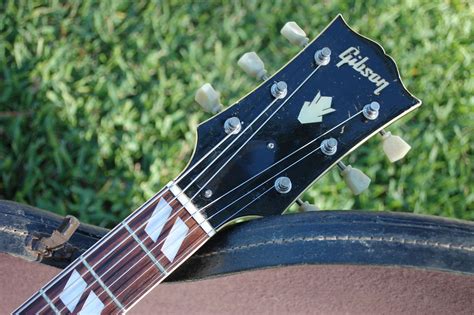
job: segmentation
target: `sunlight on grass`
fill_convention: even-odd
[[[256,50],[266,63],[269,73],[276,71],[298,51],[279,35],[279,28],[290,19],[298,22],[312,38],[339,13],[359,32],[379,42],[397,62],[405,84],[410,91],[423,101],[424,105],[389,129],[404,136],[414,148],[405,159],[391,165],[380,150],[380,139],[374,138],[347,158],[347,162],[358,166],[373,178],[370,190],[357,197],[352,196],[336,171],[331,171],[305,194],[306,199],[324,209],[363,209],[404,211],[474,220],[473,159],[474,78],[473,73],[473,6],[467,1],[412,1],[288,1],[226,1],[224,5],[213,5],[211,1],[201,1],[186,5],[181,1],[166,1],[159,6],[144,1],[76,1],[66,4],[43,5],[34,1],[8,1],[0,5],[0,198],[18,201],[63,214],[71,213],[83,221],[109,227],[124,217],[180,172],[192,153],[196,125],[209,117],[194,102],[194,91],[207,80],[222,92],[224,104],[231,104],[252,89],[256,83],[237,68],[236,61],[245,51]]]

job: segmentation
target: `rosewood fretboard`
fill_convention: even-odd
[[[169,185],[142,206],[49,283],[41,289],[14,313],[17,314],[77,314],[122,313],[128,309],[205,243],[215,232],[203,216],[176,185]]]

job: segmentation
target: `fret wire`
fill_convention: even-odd
[[[205,241],[207,237],[203,237],[197,242],[195,242],[196,245],[192,244],[190,245],[186,254],[186,256],[191,254],[202,246],[204,243],[200,244],[200,241]],[[242,207],[239,211],[247,207],[253,203],[261,197],[273,189],[273,185],[271,187],[254,199],[253,199],[248,203]],[[119,296],[123,293],[137,281],[141,278],[137,277],[134,281],[127,286],[127,287],[117,294],[117,296]],[[159,284],[161,282],[157,282],[149,286],[146,290],[146,292],[147,292],[155,287],[155,286]],[[175,269],[179,266],[178,262],[174,267],[169,268],[170,272]],[[147,268],[142,274],[145,274],[151,268]],[[186,259],[181,259],[179,262],[183,263]],[[127,305],[127,308],[129,309],[132,307]],[[131,302],[134,304],[137,302]],[[207,240],[209,239],[208,237]]]
[[[307,81],[320,67],[319,65],[311,72],[309,76],[305,78],[305,79],[289,97],[285,99],[285,100],[270,116],[261,126],[261,127],[250,136],[246,143],[259,131],[262,126],[266,124],[271,117],[302,87]],[[269,104],[265,110],[260,113],[247,127],[243,132],[239,133],[235,140],[223,150],[218,157],[211,161],[210,165],[214,163],[226,150],[230,148],[230,147],[240,136],[244,134],[247,129],[251,127],[251,126],[260,116],[264,114],[277,99],[276,99]],[[136,217],[143,209],[144,204],[140,209],[133,213],[126,219],[124,221],[130,220]],[[199,177],[205,172],[209,166],[204,170],[199,173],[194,180],[195,181]],[[181,193],[184,193],[190,185],[189,185],[184,189],[183,189]],[[169,202],[175,201],[177,197],[175,196],[173,200]],[[88,250],[85,254],[91,254]],[[190,203],[195,196],[189,200]],[[217,148],[216,145],[213,150]],[[230,158],[232,159],[235,154]],[[142,224],[141,228],[145,224]],[[238,149],[240,150],[243,146]],[[200,189],[201,191],[204,186]],[[197,165],[195,163],[194,167]],[[179,178],[177,182],[181,179]],[[168,221],[172,218],[170,217]],[[118,231],[118,230],[114,232],[116,233]],[[228,161],[225,163],[228,163],[229,159]]]
[[[82,262],[103,289],[110,297],[117,306],[123,311],[125,311],[124,307],[111,291],[105,284],[93,269],[85,259],[82,259]],[[101,294],[100,292],[97,296],[98,296],[102,295]],[[85,308],[85,305],[82,307]]]
[[[111,286],[113,285],[122,278],[122,276],[126,274],[142,260],[145,256],[143,256],[136,262],[126,271],[113,282],[112,282]],[[158,280],[157,283],[159,283],[167,277],[174,269],[174,268],[178,266],[176,264],[174,267],[166,269],[166,273],[164,277]],[[194,244],[197,244],[197,246],[203,245],[204,243],[200,244],[201,241],[210,239],[210,237],[207,237],[207,233],[203,233],[204,237],[201,238],[197,240]],[[186,253],[186,255],[181,254],[181,258],[180,256],[176,261],[176,263],[183,263],[186,259],[188,253]],[[140,276],[134,280],[123,290],[118,294],[116,295],[118,296],[121,294],[127,289],[133,285],[140,277]],[[198,225],[194,228],[186,233],[185,237],[189,236],[192,232],[196,230],[196,228],[200,226]],[[151,267],[148,268],[142,272],[142,275],[149,271]],[[156,249],[159,245],[155,245],[152,249],[152,250]],[[191,244],[187,247],[189,248],[193,248],[193,244]],[[164,258],[164,254],[163,256],[158,258],[158,261],[163,258]],[[198,249],[197,247],[196,250]]]
[[[148,205],[164,195],[165,193],[171,191],[165,186],[164,190],[159,192],[153,197],[144,204],[140,206],[138,210],[130,215],[129,216],[130,219],[134,219],[139,214],[143,212],[141,211],[145,211],[149,208],[144,207]],[[121,224],[119,224],[112,230],[116,233],[111,234],[107,234],[104,238],[100,240],[95,244],[94,244],[92,248],[101,246],[119,231]],[[107,258],[109,254],[117,250],[127,239],[126,238],[118,244],[112,249],[98,260],[92,267],[96,267],[100,263],[106,258]],[[70,268],[75,267],[80,264],[82,259],[89,257],[85,254],[91,254],[90,249],[84,253],[73,263],[72,263]],[[49,286],[45,289],[49,289],[53,286],[60,280],[62,279],[66,270],[65,270],[57,276],[63,275],[57,279],[52,279],[57,281],[53,283],[47,285]],[[52,299],[54,300],[59,298],[59,294]],[[69,285],[71,286],[74,285],[75,281]],[[136,247],[132,248],[133,251]],[[63,288],[67,290],[67,287]],[[173,200],[169,202],[171,203]],[[125,222],[126,218],[123,222]],[[86,287],[89,288],[90,286]]]
[[[142,256],[138,261],[134,263],[131,267],[120,276],[108,286],[113,286],[117,281],[121,279],[123,275],[124,275],[139,263],[141,262],[144,257],[150,257],[148,256]],[[105,273],[101,274],[103,276],[114,268],[123,258],[127,257],[128,253],[112,266],[107,269]],[[203,228],[198,224],[196,224],[196,226],[189,231],[187,232],[186,237],[199,228]],[[160,282],[169,275],[170,271],[170,269],[166,270],[168,269],[164,268],[164,276],[158,283]],[[160,244],[162,244],[167,237],[154,246],[151,250],[153,250],[157,249]],[[87,288],[86,286],[86,290],[91,287],[94,283],[91,283]],[[148,268],[141,274],[145,273],[151,269],[149,268]],[[189,218],[184,221],[185,222],[192,218],[194,219],[191,215]],[[136,245],[133,249],[128,252],[129,253],[133,251],[138,245]],[[198,239],[198,241],[201,241],[205,239],[205,237],[201,238],[203,239]],[[180,257],[178,261],[184,260],[183,259],[183,257]],[[184,208],[179,208],[178,212],[182,210]],[[208,235],[204,230],[203,230],[204,234],[204,235]],[[160,259],[165,257],[158,258],[158,264],[160,260]],[[99,293],[99,295],[97,296],[99,296],[103,293]],[[106,305],[106,306],[110,304],[110,303]],[[134,283],[135,281],[131,282]],[[124,224],[126,223],[121,223]],[[129,287],[128,285],[127,288]]]
[[[159,262],[156,258],[147,248],[143,243],[136,235],[134,231],[125,223],[121,223],[127,230],[134,239],[140,246],[145,253],[149,257],[159,270],[160,272],[166,276],[168,275],[167,271],[166,270]]]
[[[46,291],[51,288],[61,280],[62,280],[67,273],[71,271],[81,263],[82,258],[91,253],[108,240],[112,237],[120,230],[119,225],[117,225],[110,231],[100,240],[94,244],[73,262],[68,266],[60,273],[58,274],[46,284],[41,288]],[[125,220],[130,218],[132,219],[138,215],[143,208],[147,207],[151,203],[161,197],[167,190],[163,190],[158,192],[143,204],[130,214]],[[20,312],[25,308],[31,304],[35,300],[31,300],[28,304],[23,305],[17,310]],[[53,301],[60,297],[58,296],[54,297]],[[36,294],[31,297],[33,298]],[[41,308],[40,312],[43,310]]]
[[[59,311],[51,300],[46,294],[43,289],[41,289],[37,292],[39,292],[41,296],[45,299],[49,306],[54,312],[56,315],[60,315],[60,313]]]
[[[186,261],[186,258],[193,254],[196,251],[203,245],[206,243],[201,241],[206,241],[211,239],[204,234],[203,233],[203,237],[199,239],[188,247],[188,252],[183,253],[183,257],[176,261],[174,265],[167,270],[168,275],[172,273],[179,266]],[[140,293],[138,300],[130,302],[133,304],[127,304],[125,308],[129,309],[132,307],[140,300],[145,296]],[[149,289],[145,291],[147,292],[152,289],[162,282],[166,277],[154,283],[150,284]],[[138,276],[134,281],[118,294],[118,296],[125,292],[132,284],[140,279]],[[151,269],[149,267],[141,274],[144,274]]]

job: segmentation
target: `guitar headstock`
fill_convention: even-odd
[[[291,41],[303,46],[301,51],[275,74],[267,77],[263,64],[254,53],[244,55],[238,63],[248,74],[263,79],[263,83],[239,101],[200,125],[198,129],[198,138],[193,158],[179,180],[179,185],[200,209],[204,210],[211,224],[216,227],[236,218],[251,215],[261,216],[280,213],[295,201],[298,196],[346,155],[387,126],[422,103],[408,92],[401,81],[395,62],[386,54],[381,46],[355,32],[338,15],[319,36],[309,43],[304,33],[293,23],[287,24],[281,33]],[[386,150],[391,160],[397,160],[406,153],[407,147],[400,140],[385,133]],[[219,97],[207,84],[196,96],[196,100],[213,110],[219,110]],[[352,174],[347,167],[346,174],[357,187],[358,174]]]

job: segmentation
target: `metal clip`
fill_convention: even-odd
[[[80,223],[78,219],[72,216],[68,215],[64,219],[60,226],[49,236],[34,236],[28,240],[29,245],[30,249],[38,253],[40,262],[44,257],[51,257],[53,254],[53,252],[63,247],[68,241],[77,229],[79,227]]]

